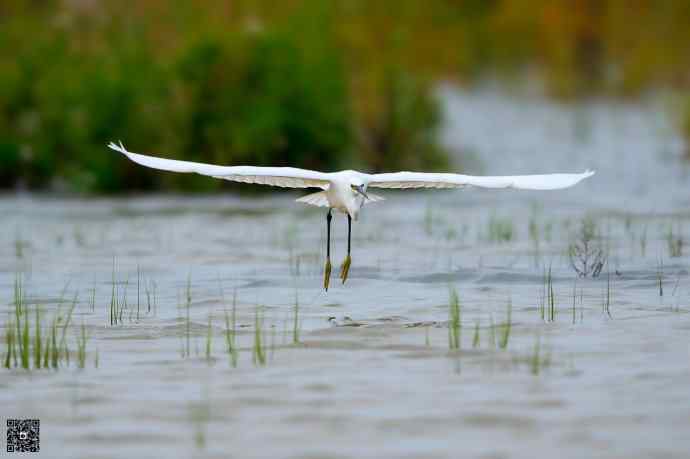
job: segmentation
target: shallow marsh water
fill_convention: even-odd
[[[0,370],[0,401],[4,418],[40,418],[43,457],[288,457],[292,458],[393,457],[443,458],[456,457],[688,457],[690,450],[690,283],[687,250],[671,258],[670,241],[687,238],[690,179],[680,157],[683,148],[662,108],[652,104],[618,106],[602,103],[565,107],[488,92],[471,94],[442,90],[449,116],[445,139],[472,172],[501,174],[596,169],[599,174],[576,188],[556,193],[478,191],[384,193],[388,201],[368,207],[353,228],[353,264],[347,285],[340,285],[336,272],[345,250],[346,222],[339,214],[334,220],[334,273],[328,294],[321,290],[325,234],[325,214],[293,202],[300,195],[281,192],[261,197],[227,196],[208,198],[166,196],[79,200],[27,195],[0,198],[0,292],[3,334],[11,319],[14,281],[20,272],[30,307],[40,303],[48,316],[58,307],[59,298],[80,295],[68,341],[72,352],[81,322],[90,329],[86,369],[32,370]],[[587,214],[593,219],[609,261],[597,279],[576,279],[567,252]],[[449,350],[449,288],[457,290],[461,305],[460,350]],[[236,294],[238,366],[225,351],[225,312],[231,309]],[[552,267],[556,320],[543,321],[544,272]],[[112,326],[108,317],[114,283],[127,301],[121,324]],[[252,363],[257,313],[262,317],[266,365]],[[512,326],[506,350],[492,343],[502,335],[509,301]],[[295,296],[299,299],[298,344],[293,344]],[[211,359],[205,356],[211,315]],[[153,300],[150,312],[143,285],[148,286]],[[139,319],[137,315],[137,270],[140,274]],[[185,308],[188,284],[192,303]],[[608,313],[604,310],[610,278]],[[89,302],[95,285],[95,309]]]

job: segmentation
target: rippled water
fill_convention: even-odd
[[[690,448],[690,336],[688,256],[670,257],[669,239],[687,238],[689,176],[680,158],[683,147],[661,105],[596,103],[567,107],[490,92],[466,93],[443,89],[448,116],[445,139],[469,173],[504,174],[597,169],[597,175],[574,189],[553,193],[469,190],[450,192],[385,192],[386,202],[368,207],[353,228],[353,264],[347,285],[338,284],[335,270],[328,294],[321,289],[325,234],[325,213],[293,203],[298,194],[282,192],[258,198],[231,196],[204,198],[169,196],[82,200],[33,195],[0,198],[0,293],[3,328],[9,323],[16,273],[21,273],[30,305],[41,304],[49,318],[61,298],[80,295],[68,341],[72,352],[81,322],[90,330],[86,369],[49,370],[0,372],[0,402],[4,418],[40,418],[42,454],[47,457],[339,457],[686,457]],[[609,261],[598,279],[578,279],[573,312],[574,273],[566,253],[586,214],[594,219]],[[462,306],[461,351],[448,350],[448,304],[450,287],[457,289]],[[236,369],[224,349],[225,310],[230,310],[236,293],[239,359]],[[552,267],[556,316],[553,322],[542,321],[543,276],[548,265]],[[262,314],[267,363],[262,367],[251,363],[256,310]],[[128,302],[121,326],[108,323],[113,280]],[[334,220],[334,269],[345,254],[346,220],[339,214]],[[494,348],[492,335],[501,335],[509,301],[512,305],[512,327],[507,349]],[[299,297],[300,344],[292,344],[295,296]],[[497,223],[512,234],[507,242],[489,239]],[[142,285],[154,287],[156,296],[150,311]],[[211,360],[205,358],[210,314],[211,320]],[[188,324],[185,305],[189,280],[191,299]],[[610,279],[610,315],[603,311]],[[137,313],[137,269],[140,273],[139,319]],[[95,308],[91,310],[91,291],[95,286]],[[188,335],[190,356],[183,358]],[[659,272],[665,295],[659,295]]]

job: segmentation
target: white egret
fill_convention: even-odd
[[[347,280],[351,259],[351,222],[357,219],[360,211],[366,203],[382,201],[382,197],[369,193],[367,188],[460,188],[473,186],[484,188],[507,188],[529,190],[552,190],[568,188],[593,175],[594,171],[588,170],[579,174],[562,173],[539,175],[495,176],[473,176],[449,173],[396,172],[392,173],[369,174],[350,170],[328,173],[289,167],[222,166],[154,157],[130,152],[121,143],[117,144],[111,142],[107,147],[124,154],[131,160],[146,167],[167,171],[199,174],[232,181],[267,185],[289,188],[319,188],[323,190],[297,199],[298,202],[320,207],[327,207],[327,251],[324,280],[324,288],[328,290],[331,270],[330,251],[330,229],[333,209],[346,214],[348,219],[348,242],[347,255],[341,267],[340,276],[343,283]]]

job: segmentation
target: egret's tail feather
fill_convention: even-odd
[[[298,202],[319,207],[329,207],[327,196],[325,191],[321,191],[319,192],[313,193],[302,197],[296,200]]]

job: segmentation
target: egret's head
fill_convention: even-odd
[[[366,185],[362,180],[356,179],[351,182],[351,188],[353,192],[362,196],[366,199],[368,199],[368,197],[366,193]]]

